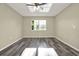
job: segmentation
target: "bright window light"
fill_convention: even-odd
[[[33,20],[32,23],[32,30],[46,30],[46,20]]]

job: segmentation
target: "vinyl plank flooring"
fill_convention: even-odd
[[[20,56],[24,49],[27,48],[54,48],[58,55],[61,56],[79,56],[79,52],[73,49],[60,41],[55,38],[25,38],[23,39],[18,43],[14,45],[14,46],[7,50],[3,53],[2,54],[0,53],[1,56]]]

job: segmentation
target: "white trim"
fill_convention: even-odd
[[[55,36],[25,36],[22,38],[53,38]]]
[[[20,38],[18,39],[12,43],[7,45],[0,49],[0,51],[1,51],[10,46],[16,42],[22,39],[23,38]]]
[[[79,51],[79,49],[66,42],[62,40],[61,39],[60,37],[56,36],[55,36],[58,40],[69,46],[77,51]]]

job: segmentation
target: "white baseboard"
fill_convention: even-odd
[[[79,49],[75,47],[64,41],[59,37],[55,36],[58,40],[69,46],[77,51],[79,51]]]
[[[20,38],[18,39],[12,43],[7,45],[0,49],[0,51],[1,51],[10,46],[16,42],[22,39],[23,38]]]
[[[25,36],[22,38],[53,38],[55,36]]]

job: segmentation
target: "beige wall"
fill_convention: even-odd
[[[24,17],[24,29],[23,33],[24,35],[22,36],[27,37],[53,37],[54,35],[54,17],[43,17],[37,16],[39,17],[35,16],[37,17]],[[32,31],[32,29],[31,24],[32,20],[46,20],[47,22],[47,30],[45,31]]]
[[[21,38],[22,38],[22,17],[17,13],[6,5],[2,4],[0,4],[0,49],[3,48],[8,45],[12,43]]]
[[[73,4],[67,8],[60,13],[60,14],[56,16],[56,36],[60,38],[63,42],[65,42],[74,47],[78,49],[79,49],[79,4]]]

